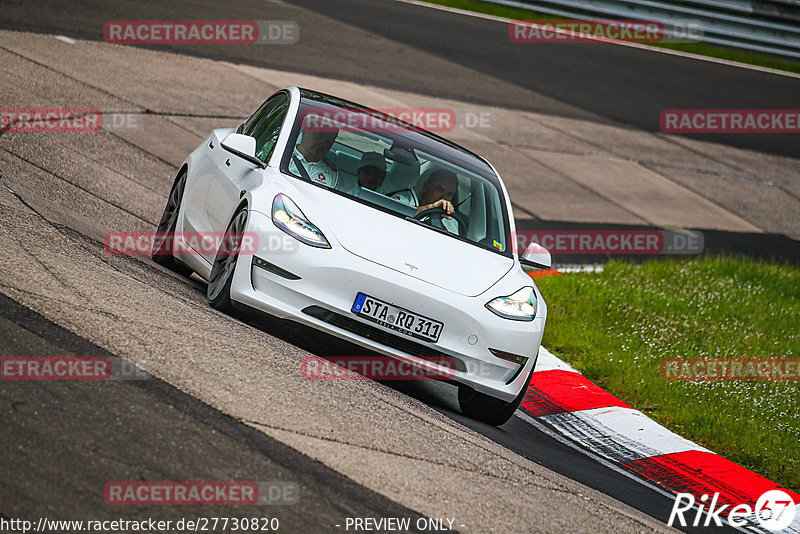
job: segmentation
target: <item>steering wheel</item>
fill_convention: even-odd
[[[468,227],[468,224],[464,216],[454,210],[452,213],[448,214],[443,207],[435,207],[424,210],[414,215],[414,219],[421,221],[425,218],[437,219],[441,219],[448,215],[452,217],[459,223],[458,230],[458,235],[461,236],[465,235]]]

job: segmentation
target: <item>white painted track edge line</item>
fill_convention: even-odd
[[[639,482],[666,497],[673,498],[671,494],[665,490],[627,471],[616,464],[604,458],[590,450],[579,446],[572,440],[563,436],[528,414],[521,410],[517,410],[514,415],[533,426],[541,432],[569,447],[582,453],[608,468],[628,478]]]
[[[618,455],[605,454],[596,449],[596,453],[612,461],[619,461],[614,456],[631,460],[676,454],[692,451],[717,454],[671,431],[642,412],[631,407],[609,406],[540,416],[538,420],[542,421],[574,441],[592,443],[598,438],[605,442],[609,441],[604,437],[613,433],[615,442],[627,449]]]
[[[531,425],[538,430],[543,433],[565,445],[589,457],[604,466],[630,479],[640,483],[673,500],[673,495],[665,490],[643,478],[641,478],[620,467],[615,463],[607,459],[588,449],[579,446],[573,440],[566,437],[557,432],[534,417],[521,410],[517,410],[514,415]]]
[[[622,46],[682,57],[695,60],[704,61],[776,75],[800,79],[800,73],[795,73],[744,63],[692,53],[650,46],[644,44],[621,41],[603,41],[604,43]],[[438,10],[497,22],[511,23],[515,20],[503,17],[430,3],[417,0],[394,0],[394,1]]]
[[[549,428],[549,427],[521,410],[517,410],[514,415],[531,425],[538,430],[565,445],[585,455],[599,463],[605,467],[634,481],[650,489],[671,500],[675,500],[675,495],[654,484],[648,480],[637,476],[614,463],[598,455],[592,451],[581,447],[572,440],[563,436]],[[731,527],[740,532],[749,533],[753,531],[738,527]],[[697,509],[697,506],[691,509]]]
[[[580,372],[566,362],[556,356],[542,345],[541,344],[534,370],[534,377],[537,373],[556,370],[575,373],[584,376]]]

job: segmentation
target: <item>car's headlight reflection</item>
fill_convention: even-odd
[[[485,305],[490,310],[497,315],[506,319],[526,321],[532,321],[535,317],[537,306],[537,299],[533,287],[527,286],[508,296],[499,297],[492,300]]]
[[[331,248],[330,244],[322,232],[313,224],[309,221],[295,203],[287,196],[281,193],[275,197],[272,208],[272,220],[277,227],[288,234],[302,242],[311,246],[322,248]]]

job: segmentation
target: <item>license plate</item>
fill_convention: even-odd
[[[366,319],[411,337],[431,342],[436,343],[444,326],[442,322],[434,320],[366,295],[362,293],[358,293],[352,308],[353,312]]]

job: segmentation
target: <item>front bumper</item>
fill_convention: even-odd
[[[541,306],[541,315],[529,322],[515,321],[500,318],[484,307],[485,303],[498,295],[491,294],[493,290],[477,297],[463,296],[354,255],[332,241],[330,249],[319,249],[300,243],[276,228],[268,215],[251,210],[247,230],[259,234],[258,257],[270,262],[268,267],[253,265],[254,256],[239,256],[231,290],[231,299],[272,315],[293,320],[353,342],[383,354],[407,361],[429,371],[446,373],[452,380],[506,401],[511,401],[526,384],[528,374],[535,363],[544,330],[546,307]],[[350,311],[358,291],[445,323],[437,344],[410,338],[392,330],[365,320]],[[456,370],[439,368],[425,358],[439,354],[456,360]],[[528,357],[524,366],[495,356],[489,352],[489,348]]]

